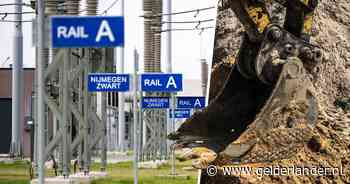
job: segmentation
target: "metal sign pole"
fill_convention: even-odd
[[[134,184],[138,184],[138,101],[137,96],[138,92],[138,77],[137,73],[138,63],[138,54],[135,48],[134,55],[134,64],[133,83],[133,113],[134,119],[133,117],[134,129],[134,142],[133,146],[134,154]]]
[[[12,79],[13,77],[12,84],[12,137],[10,155],[16,157],[21,156],[21,135],[20,130],[21,118],[22,96],[21,94],[23,90],[22,80],[23,68],[23,44],[22,19],[22,0],[16,0],[15,10],[17,14],[15,16],[15,21],[19,21],[14,24],[15,25],[14,46],[14,52],[12,72]]]
[[[37,27],[38,33],[38,59],[37,66],[38,86],[37,92],[38,104],[37,116],[38,120],[38,147],[38,184],[44,184],[44,159],[45,129],[44,131],[45,125],[45,110],[44,97],[45,91],[44,93],[45,88],[44,71],[45,58],[44,53],[44,42],[45,44],[44,37],[44,24],[45,19],[44,15],[45,9],[44,11],[45,0],[37,0],[38,23]]]
[[[172,115],[171,120],[172,132],[173,132],[177,131],[174,129],[176,128],[175,125],[175,105],[176,107],[175,100],[175,94],[171,93],[171,103],[172,101],[171,111]],[[174,176],[176,175],[176,171],[175,160],[176,162],[175,155],[175,142],[174,142],[171,147],[172,147],[172,175]]]
[[[119,130],[118,137],[119,135],[118,143],[120,151],[122,152],[126,151],[125,144],[125,108],[124,110],[125,104],[125,97],[123,93],[118,93],[118,114]],[[120,53],[119,54],[119,60],[117,63],[117,71],[120,73],[118,74],[123,74],[125,65],[124,64],[124,46],[123,46],[119,48]],[[121,11],[121,16],[125,17],[124,16],[125,11],[124,8],[124,0],[121,0],[121,6],[120,4]]]
[[[172,33],[173,32],[169,31],[165,33],[166,35],[166,71],[167,73],[171,73],[172,71]],[[172,10],[171,1],[173,0],[167,0],[165,4],[165,13],[170,15],[168,16],[167,17],[167,21],[170,23],[166,24],[166,29],[171,30],[172,26],[171,24],[172,18],[171,14],[170,16]],[[172,131],[171,118],[170,120],[171,107],[169,111],[168,109],[167,122],[167,127],[168,133],[171,133]],[[171,154],[171,141],[168,140],[167,143],[167,149],[169,149],[170,147],[170,152],[168,150],[168,155],[169,153]],[[170,104],[172,102],[172,98],[171,100]]]

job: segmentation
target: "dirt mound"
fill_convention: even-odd
[[[259,159],[267,155],[271,159],[269,154],[276,155],[276,150],[272,149],[274,147],[286,151],[287,149],[287,153],[295,153],[288,159],[272,161],[268,163],[266,162],[255,164],[236,165],[235,162],[227,158],[223,157],[218,158],[214,164],[219,167],[230,165],[242,168],[249,167],[253,169],[252,173],[246,174],[243,172],[236,172],[229,176],[225,176],[221,171],[214,177],[205,176],[206,184],[229,183],[350,183],[350,143],[345,140],[333,130],[322,124],[318,124],[315,129],[306,133],[311,137],[306,144],[297,146],[296,145],[290,146],[286,145],[289,136],[296,138],[298,137],[292,135],[297,133],[299,129],[291,129],[287,130],[284,129],[274,130],[272,134],[274,139],[285,140],[283,141],[272,141],[268,142],[263,146],[257,146],[255,153],[260,153],[249,159]],[[306,169],[310,169],[315,168],[320,171],[318,176],[311,173],[310,170],[308,174]],[[289,168],[289,174],[282,174],[282,168],[287,169]],[[287,136],[285,132],[291,132],[291,134]],[[297,172],[298,168],[305,170]],[[305,132],[299,132],[299,134],[304,134]],[[294,171],[290,170],[294,167]],[[300,129],[301,130],[305,131],[305,129]],[[280,147],[284,145],[285,147]]]
[[[212,164],[220,168],[232,166],[242,169],[248,167],[252,169],[249,173],[236,171],[232,172],[230,176],[224,174],[221,168],[216,176],[204,176],[205,184],[230,183],[350,183],[350,143],[340,134],[336,131],[325,121],[322,121],[313,128],[306,127],[303,123],[291,128],[287,127],[281,127],[272,129],[264,133],[250,151],[239,160],[234,160],[222,153]],[[244,142],[255,137],[248,133],[244,133],[235,143],[240,142]],[[292,114],[295,112],[288,112],[280,114]],[[283,169],[289,171],[283,175]],[[283,120],[283,118],[275,119],[278,121]],[[312,174],[312,168],[315,171]]]

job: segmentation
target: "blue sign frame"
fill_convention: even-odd
[[[183,78],[182,74],[142,74],[141,77],[141,90],[147,92],[175,92],[182,91],[183,89]]]
[[[170,107],[170,101],[169,97],[143,97],[142,100],[142,108],[147,109],[166,109]]]
[[[124,92],[129,91],[130,87],[130,75],[128,74],[117,74],[113,73],[109,74],[104,73],[102,74],[89,74],[88,77],[88,91],[91,92]]]
[[[173,110],[170,111],[172,113],[169,113],[171,119],[172,117],[173,119],[173,111],[174,111],[174,117],[175,119],[179,119],[190,118],[191,116],[191,109],[175,109],[175,111]]]
[[[124,46],[124,18],[119,16],[55,16],[51,17],[51,28],[52,48],[78,48],[87,47],[102,48],[111,47]]]
[[[177,108],[184,108],[197,109],[201,109],[205,108],[206,103],[205,101],[205,97],[177,97]]]

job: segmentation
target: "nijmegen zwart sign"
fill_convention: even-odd
[[[88,77],[88,91],[91,92],[124,92],[129,91],[130,87],[130,78],[129,74],[107,74],[103,73],[105,74],[89,74]]]
[[[170,107],[170,101],[168,97],[143,97],[142,100],[142,108],[149,109],[166,109]]]

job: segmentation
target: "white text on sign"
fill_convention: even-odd
[[[162,87],[164,85],[159,81],[161,80],[155,79],[147,79],[144,81],[144,85],[149,87],[156,86]],[[169,77],[169,79],[166,85],[166,88],[172,87],[177,88],[177,87],[174,77]]]
[[[67,27],[63,26],[59,26],[57,29],[57,36],[58,38],[62,38],[62,37],[67,39],[72,38],[80,38],[82,39],[89,38],[89,36],[85,31],[85,27],[83,26],[73,26]],[[111,29],[108,22],[104,20],[105,21],[102,21],[97,34],[96,37],[96,42],[100,42],[102,38],[102,37],[106,37],[110,40],[108,41],[114,42],[115,40],[115,38]]]
[[[119,74],[90,74],[89,77],[89,91],[93,92],[94,91],[112,91],[110,92],[117,91],[127,91],[129,88],[129,75]]]

